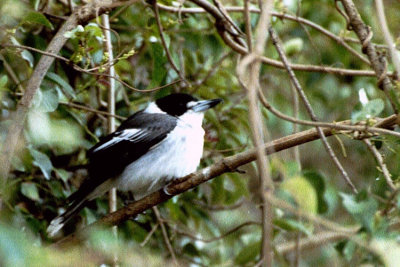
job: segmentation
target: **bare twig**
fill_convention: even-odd
[[[200,241],[204,243],[209,243],[220,240],[237,231],[244,227],[251,225],[260,225],[260,223],[259,222],[251,221],[247,221],[249,222],[245,222],[229,230],[223,234],[219,236],[208,239],[206,239],[200,238],[194,235],[189,232],[180,230],[180,229],[175,228],[174,231],[179,234],[186,236],[194,240]]]
[[[388,185],[392,190],[396,190],[397,189],[392,180],[391,175],[385,163],[382,155],[378,150],[371,142],[369,139],[363,139],[364,142],[375,158],[386,181],[386,182]]]
[[[244,202],[243,199],[232,205],[213,205],[207,204],[202,201],[196,200],[194,200],[194,204],[201,206],[201,207],[210,211],[220,211],[231,210],[236,209],[243,205]]]
[[[156,224],[155,224],[151,230],[143,241],[144,242],[140,243],[140,246],[143,247],[145,246],[151,237],[157,229],[158,228],[160,224],[158,223]]]
[[[298,118],[299,114],[299,97],[297,92],[293,85],[290,86],[291,90],[292,97],[293,115],[293,116],[296,120]],[[293,152],[295,161],[298,165],[299,171],[301,171],[301,162],[300,151],[299,147],[295,147]],[[293,128],[292,133],[294,133],[298,132],[298,128],[297,124],[293,124]],[[264,95],[262,95],[262,90],[258,91],[261,92],[261,98],[263,98],[265,99]]]
[[[394,66],[397,73],[400,74],[400,59],[398,54],[395,48],[395,45],[387,24],[382,0],[375,0],[375,1],[379,23],[381,27],[380,27],[383,33],[385,41],[388,47],[389,52]]]
[[[244,8],[243,13],[244,11],[245,25],[245,29],[247,44],[250,53],[253,49],[251,48],[253,47],[252,42],[252,38],[253,38],[252,34],[251,23],[250,4],[250,0],[245,0],[244,3]]]
[[[326,244],[337,242],[346,239],[350,235],[355,235],[356,231],[353,233],[346,233],[346,234],[339,232],[328,231],[324,232],[320,232],[308,237],[300,239],[298,243],[298,247],[303,251],[305,250],[318,249],[322,246]],[[284,242],[276,245],[276,251],[280,254],[285,255],[292,252],[296,249],[296,241],[290,241],[288,242]]]
[[[273,107],[264,96],[260,90],[259,96],[262,103],[268,110],[276,116],[280,118],[297,124],[310,126],[321,127],[356,132],[354,131],[361,132],[366,134],[370,133],[391,135],[400,138],[400,133],[386,129],[378,128],[380,122],[372,126],[368,126],[368,124],[362,125],[363,124],[357,125],[349,125],[350,121],[344,121],[347,123],[343,125],[343,122],[336,123],[332,123],[319,121],[317,122],[313,121],[309,121],[298,119],[292,117],[282,113],[278,110]],[[397,120],[397,115],[393,115],[387,118],[391,120]]]
[[[164,224],[164,220],[162,219],[158,209],[157,207],[153,207],[153,210],[155,214],[162,231],[164,241],[170,253],[172,258],[175,265],[175,266],[179,266],[174,250],[170,242],[166,228]]]
[[[116,114],[112,114],[108,112],[99,110],[89,107],[75,103],[71,102],[59,102],[59,104],[65,105],[74,108],[91,112],[102,115],[114,117],[120,119],[126,119],[126,117],[117,115]]]
[[[161,22],[158,5],[157,4],[157,0],[152,0],[152,4],[154,11],[155,17],[161,40],[161,42],[163,46],[166,53],[167,58],[171,66],[175,71],[180,78],[185,84],[186,87],[191,87],[190,83],[186,80],[182,73],[178,68],[174,62],[164,37],[163,28]]]
[[[313,121],[318,121],[317,117],[302,88],[294,73],[288,64],[288,60],[281,46],[279,37],[271,27],[269,30],[271,38],[282,61],[286,67],[288,73],[290,78],[305,106],[308,113]],[[322,142],[329,155],[340,172],[344,178],[346,182],[350,187],[354,193],[358,192],[356,188],[350,179],[347,173],[339,161],[328,142],[323,132],[320,127],[316,127],[317,130],[321,137]]]
[[[25,90],[22,85],[18,77],[12,68],[8,63],[4,56],[0,53],[0,59],[3,63],[4,67],[10,76],[13,81],[18,87],[20,92],[24,92]]]

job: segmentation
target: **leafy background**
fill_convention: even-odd
[[[67,197],[78,187],[85,175],[86,151],[107,133],[107,115],[87,110],[106,111],[108,81],[104,66],[108,59],[104,46],[104,32],[98,18],[67,33],[69,40],[59,54],[83,69],[98,68],[98,74],[82,72],[62,60],[56,60],[46,75],[29,111],[22,138],[12,159],[12,171],[7,184],[1,191],[2,204],[0,228],[0,266],[65,266],[107,263],[111,265],[116,254],[122,265],[155,266],[175,264],[165,243],[160,224],[165,226],[174,253],[180,266],[253,266],[258,262],[261,243],[258,185],[255,164],[251,163],[240,168],[247,173],[227,173],[160,205],[161,222],[152,209],[118,226],[118,240],[109,229],[100,229],[88,233],[88,242],[60,251],[47,246],[55,241],[45,234],[50,220],[62,211]],[[398,225],[400,198],[388,188],[380,170],[365,144],[350,135],[337,135],[329,140],[360,193],[356,195],[346,185],[320,142],[316,141],[299,147],[301,165],[295,159],[293,149],[270,156],[271,173],[277,188],[276,197],[308,213],[351,230],[357,228],[356,234],[317,246],[281,254],[277,248],[297,239],[317,237],[327,229],[276,206],[273,243],[276,249],[274,265],[282,266],[374,266],[399,264],[400,253]],[[160,39],[153,10],[143,2],[118,8],[110,12],[114,53],[118,59],[114,67],[119,78],[139,90],[132,90],[117,82],[116,95],[116,113],[119,121],[145,106],[147,102],[172,92],[190,92],[203,99],[223,98],[225,103],[206,113],[204,125],[206,130],[205,149],[201,167],[208,166],[223,158],[251,148],[251,143],[246,95],[236,78],[237,55],[226,46],[216,31],[211,18],[206,14],[181,14],[162,11],[160,15],[168,48],[175,63],[190,83],[189,87],[181,82],[150,93],[139,92],[176,81],[179,77],[170,66]],[[355,122],[376,116],[386,116],[392,114],[387,99],[377,87],[375,77],[341,76],[327,73],[297,72],[297,76],[319,117],[322,121],[337,121],[351,119]],[[19,1],[5,0],[0,3],[0,45],[29,46],[44,51],[63,20],[46,14],[66,17],[70,12],[67,1]],[[285,50],[292,62],[357,69],[370,69],[367,65],[356,58],[341,46],[316,30],[292,21],[273,18],[272,24],[283,40]],[[29,49],[2,46],[0,53],[0,138],[4,140],[18,101],[24,93],[24,86],[41,54]],[[354,33],[346,30],[346,22],[334,7],[334,1],[275,1],[275,11],[302,16],[341,37],[355,37]],[[264,64],[261,70],[261,86],[269,101],[282,112],[293,115],[293,96],[287,72]],[[92,223],[107,213],[107,200],[105,196],[94,201],[66,226],[62,235],[68,235],[84,225]],[[396,184],[399,177],[399,141],[392,137],[380,136],[372,140],[382,154]],[[384,43],[372,0],[355,1],[365,22],[372,27],[374,43]],[[263,109],[264,121],[272,140],[293,133],[293,125],[274,116]],[[385,7],[390,29],[397,41],[400,33],[400,1],[386,0]],[[265,55],[278,60],[274,46],[269,42],[265,48]],[[230,13],[239,27],[244,30],[243,13]],[[365,107],[360,102],[359,91],[364,91],[370,101]],[[223,1],[226,6],[243,6],[243,1]],[[129,199],[120,193],[118,207]],[[252,14],[251,21],[253,27],[257,24],[258,14]],[[299,117],[307,119],[307,114],[301,105]],[[350,43],[358,52],[361,45]],[[78,7],[82,1],[71,1]],[[171,5],[176,3],[167,1],[161,3]],[[309,127],[298,126],[299,131]]]

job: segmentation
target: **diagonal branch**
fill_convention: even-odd
[[[282,48],[280,40],[278,36],[274,30],[270,26],[269,31],[271,36],[272,42],[273,42],[280,57],[286,68],[290,78],[302,101],[305,106],[308,113],[312,121],[319,121],[313,109],[298,80],[293,71],[288,64],[288,60]],[[317,126],[316,128],[321,138],[323,144],[329,155],[340,172],[345,180],[345,181],[351,188],[354,193],[358,192],[342,165],[336,156],[327,140],[325,135],[321,128]]]
[[[86,232],[91,228],[98,225],[117,225],[133,217],[154,206],[166,201],[176,195],[191,189],[207,181],[225,173],[234,171],[241,166],[254,161],[257,157],[255,148],[226,158],[212,165],[187,176],[177,180],[168,186],[167,190],[160,190],[151,194],[144,198],[120,209],[113,213],[107,215],[95,223],[88,226],[77,232],[66,237],[53,245],[59,247],[63,247],[69,244],[80,242],[83,238],[80,233]],[[311,129],[274,140],[265,144],[264,148],[267,154],[271,154],[300,145],[319,139],[319,135],[316,129]],[[384,128],[389,128],[396,124],[397,120],[397,116],[390,116],[379,121],[379,127]],[[337,133],[333,130],[328,128],[321,128],[326,137]],[[344,121],[343,124],[349,124],[349,121]],[[169,196],[164,192],[169,191]]]

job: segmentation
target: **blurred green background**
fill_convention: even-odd
[[[47,245],[55,242],[46,235],[47,224],[66,206],[65,200],[79,185],[85,176],[86,151],[107,133],[107,115],[92,112],[87,109],[107,111],[104,102],[107,98],[108,78],[100,75],[106,70],[100,67],[97,75],[80,72],[61,60],[56,60],[46,75],[29,111],[22,137],[18,144],[7,186],[1,190],[2,206],[0,216],[0,266],[97,266],[103,263],[111,265],[116,254],[122,266],[173,266],[174,262],[164,240],[159,221],[151,209],[118,227],[119,238],[115,239],[109,229],[97,229],[88,234],[88,241],[65,250],[55,250]],[[275,196],[300,209],[351,229],[361,227],[354,238],[342,238],[317,247],[305,249],[296,255],[295,248],[289,253],[275,252],[274,266],[400,266],[398,221],[400,198],[388,188],[380,170],[365,144],[351,135],[337,135],[329,139],[339,159],[360,192],[356,196],[345,183],[319,140],[299,147],[300,162],[296,161],[293,148],[270,156],[271,173],[276,185]],[[225,45],[216,30],[211,16],[204,14],[169,13],[159,10],[168,48],[175,63],[192,86],[188,87],[181,82],[151,93],[131,90],[117,81],[116,102],[117,125],[124,118],[146,106],[146,102],[173,92],[191,93],[202,99],[223,98],[225,103],[206,113],[204,125],[206,130],[205,149],[201,167],[208,166],[227,156],[252,148],[246,93],[238,83],[236,71],[239,56]],[[158,206],[174,252],[181,266],[254,266],[259,260],[261,234],[256,166],[252,163],[240,168],[247,173],[227,173]],[[153,88],[178,80],[178,75],[169,64],[161,42],[153,11],[149,5],[139,2],[129,6],[116,8],[110,12],[115,68],[120,79],[140,90]],[[296,73],[317,115],[322,121],[361,120],[371,117],[392,115],[389,102],[378,88],[374,77],[340,75],[305,71]],[[44,51],[70,11],[67,1],[24,1],[2,0],[0,4],[0,45],[28,46]],[[290,61],[294,63],[320,65],[359,70],[370,70],[369,66],[361,61],[336,42],[312,28],[295,22],[272,17],[272,25],[280,36]],[[1,46],[0,55],[0,137],[3,143],[24,88],[41,55],[31,50]],[[67,42],[59,54],[82,68],[89,69],[104,65],[108,58],[104,48],[104,34],[98,18],[69,32]],[[354,33],[346,30],[346,22],[336,9],[334,1],[288,0],[275,2],[275,11],[299,16],[318,24],[341,38],[356,38]],[[277,206],[274,210],[274,229],[273,246],[277,248],[297,239],[317,237],[325,228],[311,223]],[[293,92],[286,72],[268,65],[262,65],[260,76],[262,90],[274,107],[289,115],[294,113]],[[94,201],[66,226],[60,238],[104,216],[108,211],[107,196]],[[399,141],[389,135],[371,138],[383,156],[395,183],[399,177]],[[356,0],[356,4],[365,23],[372,27],[374,43],[384,44],[373,0]],[[276,117],[263,108],[262,112],[270,141],[293,133],[293,124]],[[388,25],[398,46],[400,30],[400,1],[384,0]],[[378,110],[368,113],[360,102],[359,91],[378,104]],[[279,59],[273,44],[268,41],[264,55],[274,59]],[[244,31],[243,13],[229,13],[237,25]],[[243,6],[243,1],[223,1],[224,6]],[[310,119],[300,102],[299,118]],[[254,28],[258,20],[258,14],[252,14],[251,23]],[[127,196],[120,194],[118,206],[123,206]],[[361,51],[361,45],[348,41],[356,51]],[[168,1],[159,3],[177,6],[178,2]],[[77,7],[84,1],[72,0],[73,5]],[[223,235],[238,226],[242,226],[228,235]],[[379,46],[378,51],[387,54],[386,49]],[[298,125],[298,131],[310,128]],[[186,8],[195,6],[185,1]],[[390,63],[387,70],[394,71]]]

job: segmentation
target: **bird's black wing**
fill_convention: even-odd
[[[89,159],[89,168],[88,166],[89,175],[76,192],[70,196],[69,200],[74,201],[79,201],[89,194],[108,179],[116,177],[121,174],[125,167],[140,157],[165,138],[174,128],[177,122],[176,118],[168,115],[159,113],[151,114],[140,111],[131,116],[125,121],[120,126],[115,132],[105,137],[98,143],[88,151],[87,155]]]

